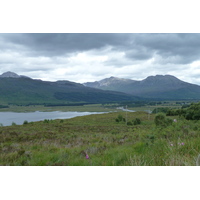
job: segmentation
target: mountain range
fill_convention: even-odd
[[[139,98],[132,95],[114,91],[107,91],[99,89],[87,87],[81,84],[68,81],[58,81],[54,82],[38,80],[36,79],[32,79],[28,77],[19,75],[13,72],[7,72],[0,75],[0,104],[18,104],[22,105],[33,104],[52,104],[56,105],[74,103],[101,103],[123,101],[138,100]]]
[[[162,75],[150,76],[143,80],[139,81],[114,77],[107,78],[100,81],[90,82],[82,84],[68,81],[66,80],[53,82],[49,81],[44,81],[17,74],[13,72],[7,72],[0,75],[0,104],[18,104],[22,105],[33,104],[56,104],[54,105],[81,103],[83,104],[88,103],[98,103],[121,102],[127,101],[152,100],[196,100],[200,99],[200,86],[182,81],[175,77],[170,75]]]
[[[143,98],[154,99],[180,100],[191,99],[200,99],[200,86],[193,84],[185,82],[171,75],[157,75],[155,76],[150,76],[143,80],[139,81],[128,79],[123,79],[115,77],[112,77],[104,79],[100,81],[90,82],[84,83],[85,86],[99,89],[117,91],[122,92]]]

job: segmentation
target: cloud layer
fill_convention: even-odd
[[[200,85],[199,74],[200,76],[200,34],[155,34],[105,33],[95,34],[82,33],[71,33],[67,34],[63,33],[57,34],[51,33],[35,34],[17,34],[11,33],[9,34],[0,34],[0,73],[7,71],[11,71],[34,78],[53,81],[60,80],[68,80],[78,82],[83,82],[99,80],[112,76],[141,80],[151,75],[162,74],[171,74],[183,80]]]

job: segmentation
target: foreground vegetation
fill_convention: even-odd
[[[32,123],[28,122],[23,125],[15,125],[7,127],[0,127],[0,165],[31,166],[123,166],[183,166],[196,165],[196,159],[200,152],[200,123],[198,120],[194,121],[176,117],[176,119],[164,116],[165,123],[159,123],[159,119],[164,119],[158,115],[152,114],[151,115],[144,112],[127,113],[127,118],[125,112],[103,114],[86,116],[63,120],[46,120]],[[126,120],[116,120],[121,118]]]

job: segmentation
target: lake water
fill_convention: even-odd
[[[49,112],[43,112],[37,111],[35,112],[22,113],[12,112],[0,112],[0,124],[3,124],[3,126],[8,126],[12,125],[13,122],[19,125],[23,124],[25,120],[29,122],[41,121],[45,119],[64,119],[73,118],[73,117],[89,115],[94,114],[101,114],[105,112],[63,112],[59,111]]]

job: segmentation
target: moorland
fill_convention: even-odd
[[[142,111],[132,112],[112,112],[103,114],[86,116],[69,119],[46,120],[38,122],[26,122],[22,125],[15,125],[4,127],[0,127],[0,165],[10,166],[192,166],[196,165],[196,160],[200,151],[200,123],[198,119],[185,119],[188,114],[196,116],[196,111],[199,104],[193,104],[188,108],[175,109],[173,113],[150,113]],[[177,112],[182,109],[183,113]]]

